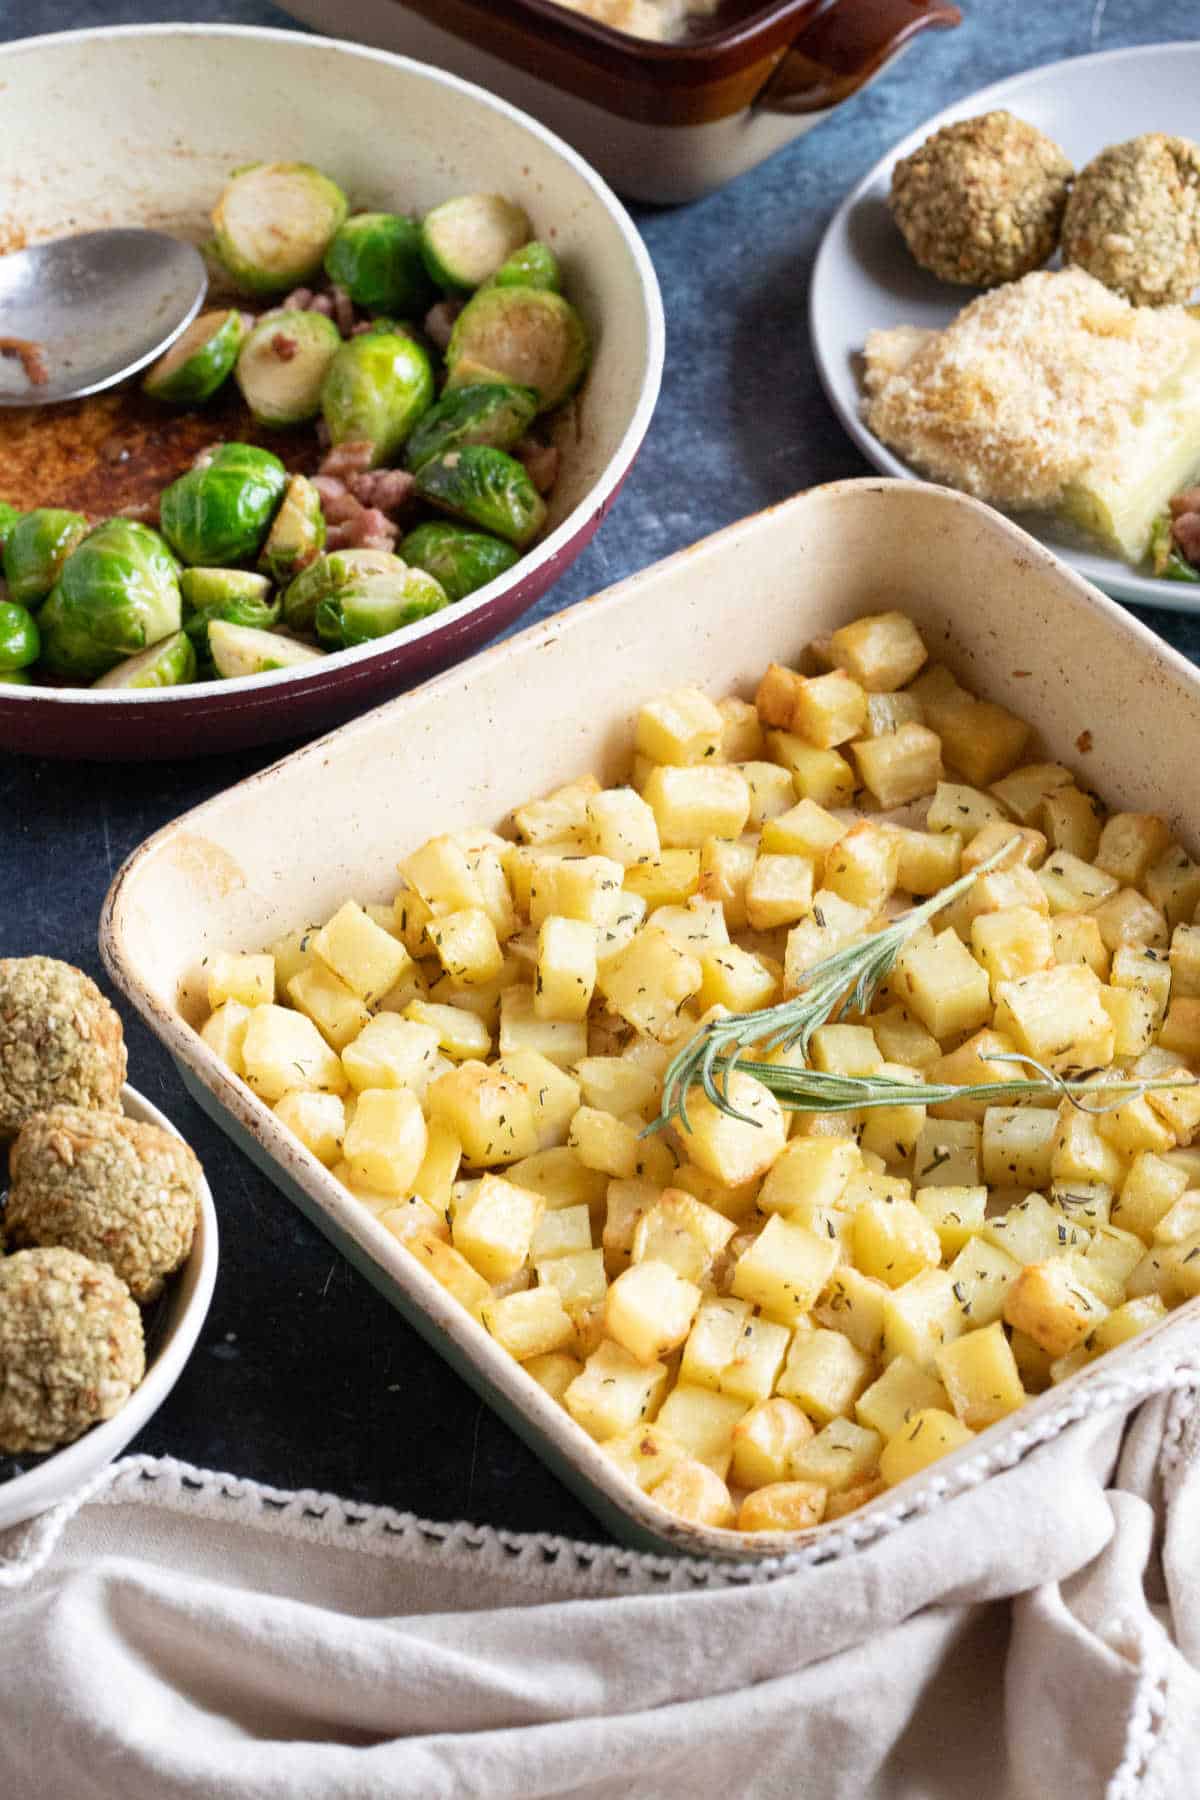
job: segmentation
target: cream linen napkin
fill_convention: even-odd
[[[27,1800],[218,1800],[224,1796],[349,1800],[378,1796],[670,1800],[727,1795],[816,1800],[1184,1800],[1200,1789],[1200,1348],[1192,1347],[1101,1384],[1062,1414],[1061,1430],[994,1473],[936,1486],[928,1502],[766,1568],[673,1561],[554,1539],[435,1524],[313,1493],[287,1494],[168,1461],[126,1458],[83,1496],[0,1540],[0,1794]]]

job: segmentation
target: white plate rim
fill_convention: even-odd
[[[867,427],[856,404],[850,405],[825,344],[821,321],[826,290],[832,283],[834,266],[845,249],[847,226],[856,206],[889,175],[895,162],[918,147],[932,132],[957,119],[1004,104],[1033,85],[1050,84],[1063,70],[1155,59],[1169,54],[1174,61],[1190,56],[1200,68],[1200,41],[1170,41],[1113,48],[1019,71],[956,100],[922,122],[884,154],[841,202],[824,231],[814,263],[809,292],[807,322],[813,357],[823,391],[844,430],[871,464],[884,475],[915,482],[929,479],[895,455]],[[1044,536],[1035,515],[1008,515],[1086,579],[1120,601],[1192,615],[1200,614],[1200,587],[1141,575],[1116,559]]]

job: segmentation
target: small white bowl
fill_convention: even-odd
[[[180,1375],[201,1331],[212,1297],[218,1262],[218,1230],[212,1194],[202,1175],[199,1188],[199,1215],[193,1246],[187,1263],[169,1282],[162,1300],[155,1303],[154,1327],[157,1344],[143,1379],[120,1412],[66,1447],[43,1458],[25,1472],[0,1483],[0,1530],[47,1511],[96,1475],[120,1453],[163,1403]],[[130,1086],[122,1090],[123,1111],[131,1120],[153,1124],[177,1137],[182,1135],[166,1117]]]

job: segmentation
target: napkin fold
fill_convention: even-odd
[[[1090,1800],[1183,1800],[1200,1786],[1200,1342],[1194,1355],[1100,1389],[1075,1421],[990,1479],[941,1493],[896,1527],[763,1567],[674,1560],[565,1540],[438,1524],[312,1492],[288,1493],[167,1460],[127,1458],[49,1516],[0,1536],[0,1792],[35,1800],[224,1800],[366,1800],[370,1797],[657,1800],[736,1794],[793,1800]]]

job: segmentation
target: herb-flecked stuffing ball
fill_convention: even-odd
[[[1183,138],[1153,132],[1105,149],[1078,174],[1066,211],[1062,231],[1063,259],[1079,266],[1138,306],[1184,303],[1200,278],[1200,146]]]
[[[999,110],[943,127],[894,166],[889,206],[917,263],[945,281],[989,287],[1018,278],[1044,265],[1056,247],[1074,168],[1061,149],[1040,131],[1005,111]]]
[[[64,1247],[28,1249],[0,1260],[0,1451],[15,1454],[49,1451],[74,1440],[93,1425],[118,1413],[145,1372],[141,1315],[123,1282],[111,1269]]]
[[[10,1151],[10,1193],[4,1216],[4,1236],[11,1247],[64,1245],[113,1268],[138,1303],[147,1304],[160,1294],[166,1277],[182,1266],[190,1253],[197,1219],[200,1164],[189,1146],[157,1126],[98,1111],[59,1106],[25,1122]]]
[[[55,1105],[65,1104],[116,1112],[126,1071],[126,1055],[120,1018],[89,977],[74,966],[43,956],[0,960],[0,1144],[12,1140],[26,1119]]]

